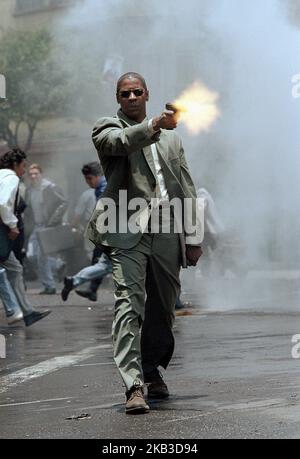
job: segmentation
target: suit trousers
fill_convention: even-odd
[[[166,369],[174,352],[174,338],[172,330],[175,316],[174,312],[176,299],[180,291],[180,283],[179,276],[180,272],[181,254],[180,242],[178,234],[171,233],[167,234],[161,233],[157,234],[145,233],[135,247],[130,249],[111,248],[110,257],[112,263],[113,277],[115,285],[115,313],[112,330],[114,354],[114,359],[128,391],[135,384],[141,385],[148,380],[146,376],[161,366]]]

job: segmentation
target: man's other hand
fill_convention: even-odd
[[[16,240],[20,233],[18,228],[11,228],[8,234],[8,236],[10,240]]]
[[[186,247],[186,251],[187,265],[190,266],[196,266],[198,262],[198,261],[202,255],[203,254],[201,246],[193,246],[187,245]]]

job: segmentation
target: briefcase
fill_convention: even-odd
[[[57,253],[66,250],[72,249],[77,246],[75,238],[75,234],[69,224],[58,226],[39,229],[36,232],[38,240],[40,244],[41,249],[44,255],[49,255]]]

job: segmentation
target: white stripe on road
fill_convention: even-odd
[[[7,390],[20,384],[43,376],[73,365],[93,357],[98,350],[103,349],[110,349],[112,346],[108,344],[101,345],[84,349],[78,353],[59,357],[55,357],[30,367],[25,368],[16,372],[0,378],[0,394],[6,392]]]
[[[100,366],[115,365],[115,363],[113,362],[107,362],[103,363],[97,363],[83,364],[79,364],[73,365],[76,367],[81,367],[96,366]]]
[[[200,414],[191,416],[186,416],[165,421],[167,423],[186,421],[196,419],[207,416],[214,415],[219,412],[228,411],[239,411],[239,410],[243,411],[257,409],[276,407],[285,406],[289,404],[286,399],[271,399],[267,400],[257,401],[250,402],[238,403],[230,405],[225,405],[215,409],[216,410],[204,412]]]
[[[96,405],[85,407],[79,407],[81,406],[76,407],[72,407],[72,410],[78,412],[84,412],[92,410],[105,409],[112,409],[117,407],[121,407],[125,404],[122,401],[121,403],[109,404]],[[66,409],[70,409],[70,405],[65,405],[65,406],[46,408],[42,408],[38,410],[39,413],[44,412]],[[124,396],[124,392],[122,395]]]
[[[218,402],[211,401],[210,411],[203,411],[199,414],[190,416],[184,416],[168,420],[162,422],[166,423],[183,422],[197,419],[209,416],[215,415],[222,412],[255,410],[267,408],[277,408],[286,406],[290,404],[286,399],[270,399],[266,400],[247,402],[243,402],[230,405],[218,406]],[[108,409],[112,409],[124,406],[124,402],[121,401],[118,403],[105,404],[89,406],[81,406],[80,404],[72,409],[78,412],[87,412],[93,410]],[[40,409],[37,411],[42,412],[55,411],[65,409],[69,409],[71,405],[66,405],[64,406],[50,407]],[[171,400],[168,401],[164,402],[164,411],[168,411],[171,412],[175,410]],[[124,396],[124,392],[119,394],[113,394],[113,396]],[[184,410],[186,408],[182,407],[180,409]],[[207,405],[202,407],[205,409]]]
[[[57,398],[53,399],[39,400],[27,402],[23,402],[9,403],[0,405],[0,407],[8,407],[26,405],[35,404],[52,402],[57,401],[61,401],[70,400],[74,397],[66,397],[64,398]]]

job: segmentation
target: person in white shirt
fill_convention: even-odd
[[[21,310],[17,312],[18,320],[24,319],[25,325],[29,326],[48,315],[52,311],[48,310],[40,312],[33,309],[29,302],[25,293],[22,266],[15,256],[12,250],[12,242],[19,237],[18,220],[15,213],[18,198],[19,180],[22,175],[24,175],[26,167],[26,155],[21,149],[14,149],[5,153],[0,159],[0,222],[2,242],[2,247],[6,244],[11,247],[6,256],[0,256],[0,268],[4,268],[9,282],[20,306]]]

